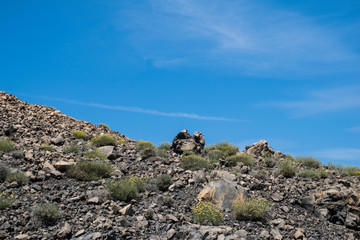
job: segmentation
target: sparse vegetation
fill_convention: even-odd
[[[0,151],[3,152],[7,153],[13,151],[15,149],[15,145],[12,141],[8,140],[0,140]]]
[[[140,155],[143,159],[147,159],[148,158],[156,155],[155,150],[150,148],[145,148],[147,149],[143,149],[140,151]]]
[[[322,178],[326,178],[327,177],[327,173],[326,172],[322,170],[317,170],[307,169],[298,173],[298,176],[304,178],[309,178],[313,180],[318,180]]]
[[[145,187],[145,183],[143,179],[136,177],[132,177],[128,178],[117,180],[108,181],[105,185],[105,188],[108,189],[111,195],[114,200],[126,201],[127,202],[137,197],[140,192],[144,191]]]
[[[69,166],[67,169],[67,176],[80,180],[87,181],[99,180],[100,179],[110,177],[113,170],[112,166],[109,164],[105,162],[100,160],[98,161],[93,161],[88,160],[84,161],[80,161],[78,164]]]
[[[156,148],[155,151],[156,156],[163,158],[169,157],[168,156],[167,150]]]
[[[2,192],[1,194],[0,192],[0,210],[3,210],[11,207],[13,203],[13,196],[5,193],[6,192]]]
[[[73,144],[70,145],[64,148],[64,150],[63,150],[65,154],[70,153],[75,153],[75,154],[79,153],[79,149],[77,145]]]
[[[252,198],[243,199],[239,199],[233,202],[233,210],[235,214],[235,217],[240,220],[261,220],[265,218],[267,214],[271,209],[272,207],[271,203],[266,200],[260,198],[250,197]]]
[[[302,163],[302,165],[309,168],[313,168],[316,169],[321,167],[322,165],[320,161],[316,158],[309,156],[299,156],[298,158],[297,156],[297,161],[301,163]]]
[[[61,215],[61,213],[57,206],[57,205],[50,203],[45,203],[39,205],[35,208],[33,213],[34,219],[37,222],[44,223],[42,224],[49,225],[53,225],[60,219]]]
[[[141,151],[142,150],[149,149],[153,149],[153,150],[155,149],[155,145],[149,141],[146,141],[140,140],[136,142],[136,146],[137,150]]]
[[[247,166],[252,166],[254,164],[254,160],[252,156],[251,156],[247,154],[243,153],[241,154],[233,155],[228,157],[225,159],[227,164],[230,166],[235,166],[240,162]]]
[[[171,207],[173,203],[173,199],[170,193],[169,192],[165,192],[164,194],[159,196],[158,200],[160,204],[168,207]]]
[[[19,172],[11,173],[7,174],[6,179],[6,181],[11,182],[16,182],[20,185],[25,185],[29,182],[29,178],[21,171],[17,171]]]
[[[101,123],[97,126],[104,128],[103,129],[107,130],[111,129],[106,125],[107,124]]]
[[[158,176],[156,180],[156,183],[159,189],[159,190],[164,191],[166,191],[168,188],[172,183],[172,177],[170,175],[166,174],[162,174]]]
[[[102,134],[104,135],[100,135],[93,138],[91,140],[92,143],[97,146],[104,146],[111,145],[116,146],[117,144],[116,140],[115,139],[112,135],[106,134]]]
[[[101,160],[105,160],[107,159],[107,155],[99,149],[97,148],[95,148],[91,150],[85,154],[85,158],[88,159],[95,159],[97,158]]]
[[[286,162],[282,164],[279,168],[281,174],[285,177],[290,178],[294,176],[295,176],[296,172],[296,168],[295,167],[290,161],[286,161]]]
[[[262,169],[263,170],[259,170],[255,172],[254,177],[259,180],[265,180],[267,177],[267,173],[266,171]]]
[[[208,154],[209,159],[212,161],[217,161],[221,158],[224,159],[227,157],[234,155],[239,151],[238,147],[235,146],[226,141],[225,141],[212,145],[206,147],[206,151]]]
[[[167,151],[171,149],[171,143],[167,142],[163,142],[159,144],[157,148],[160,149]]]
[[[272,168],[276,165],[276,159],[275,157],[267,156],[264,158],[264,162],[267,167]]]
[[[51,106],[45,106],[45,108],[49,110],[54,111],[56,110],[56,108]]]
[[[200,201],[193,207],[192,211],[194,216],[194,220],[197,222],[201,224],[206,223],[206,221],[216,226],[216,225],[220,225],[223,221],[223,215],[221,211],[213,204],[209,202],[201,201]]]
[[[121,139],[116,142],[120,145],[125,144],[125,140]]]
[[[77,130],[73,131],[73,136],[79,139],[87,139],[88,135],[84,132],[80,131],[75,131]]]
[[[40,146],[40,150],[45,151],[53,151],[54,149],[55,148],[51,145],[48,144],[44,144]]]
[[[0,164],[0,182],[4,182],[5,181],[7,176],[9,173],[9,169],[5,164],[1,163]]]
[[[329,169],[331,169],[337,171],[338,173],[350,176],[360,176],[360,167],[352,166],[347,166],[343,164],[340,164],[336,165],[330,162],[328,165]]]
[[[196,170],[205,169],[203,168],[208,169],[211,167],[210,162],[206,159],[200,156],[194,155],[187,155],[189,156],[182,157],[181,160],[181,164],[184,169],[191,170]]]

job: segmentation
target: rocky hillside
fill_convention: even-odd
[[[265,140],[255,143],[242,151],[227,142],[206,146],[204,136],[198,132],[192,136],[184,129],[174,139],[172,144],[164,143],[157,148],[149,142],[134,141],[117,132],[112,131],[105,125],[96,125],[71,118],[50,107],[28,104],[9,94],[0,91],[0,239],[212,239],[226,240],[241,239],[360,239],[360,170],[354,167],[323,166],[319,161],[310,157],[295,158],[272,149]]]

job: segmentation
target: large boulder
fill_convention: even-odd
[[[201,152],[204,147],[205,143],[205,139],[202,133],[200,132],[195,132],[193,136],[191,136],[186,129],[181,131],[174,137],[172,145],[172,149],[177,153],[181,154],[185,151],[190,151]]]
[[[246,149],[246,153],[251,156],[255,157],[264,156],[265,154],[269,154],[273,155],[274,153],[274,151],[271,146],[268,146],[268,142],[264,140],[262,140],[258,142],[253,144],[252,146],[247,145],[245,148]]]

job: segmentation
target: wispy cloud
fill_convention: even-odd
[[[192,113],[174,112],[164,112],[156,110],[146,109],[138,107],[125,106],[115,105],[109,105],[97,103],[87,103],[68,99],[58,98],[54,98],[42,96],[37,96],[37,97],[48,100],[61,102],[78,105],[97,108],[113,110],[121,111],[138,113],[154,115],[161,116],[170,117],[187,118],[200,120],[217,121],[245,121],[243,120],[235,119],[223,117],[211,116],[206,116]]]
[[[274,9],[269,5],[248,1],[203,1],[166,0],[162,1],[149,1],[149,7],[136,5],[132,8],[121,11],[117,24],[118,28],[122,30],[126,28],[129,32],[130,44],[137,49],[144,58],[154,59],[154,65],[158,67],[168,67],[165,65],[156,63],[164,59],[182,59],[182,61],[176,61],[172,64],[193,66],[218,64],[235,66],[250,74],[262,74],[271,72],[278,75],[285,71],[317,72],[326,73],[333,71],[328,65],[337,63],[337,71],[355,69],[359,56],[349,49],[342,41],[340,28],[325,26],[321,25],[314,20],[295,12]]]
[[[313,152],[313,155],[317,157],[326,159],[331,160],[342,160],[340,161],[358,160],[360,163],[360,149],[352,148],[334,148],[332,149],[325,149]]]
[[[260,105],[266,106],[270,106],[285,109],[289,111],[290,117],[295,118],[304,117],[312,115],[349,109],[360,109],[360,85],[355,85],[353,86],[349,86],[336,88],[332,89],[318,90],[312,91],[305,96],[303,100],[280,102],[264,103]]]
[[[360,133],[360,126],[355,126],[357,127],[348,128],[347,131],[352,132]]]

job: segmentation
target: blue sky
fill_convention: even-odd
[[[325,162],[329,161],[360,166],[360,1],[288,1],[219,1],[164,0],[160,1],[38,1],[3,1],[0,5],[0,90],[13,94],[30,103],[52,106],[75,118],[96,123],[103,123],[131,138],[149,140],[157,144],[163,141],[170,141],[182,129],[203,132],[208,145],[227,139],[241,148],[263,139],[267,140],[274,149],[293,154],[312,155]]]

